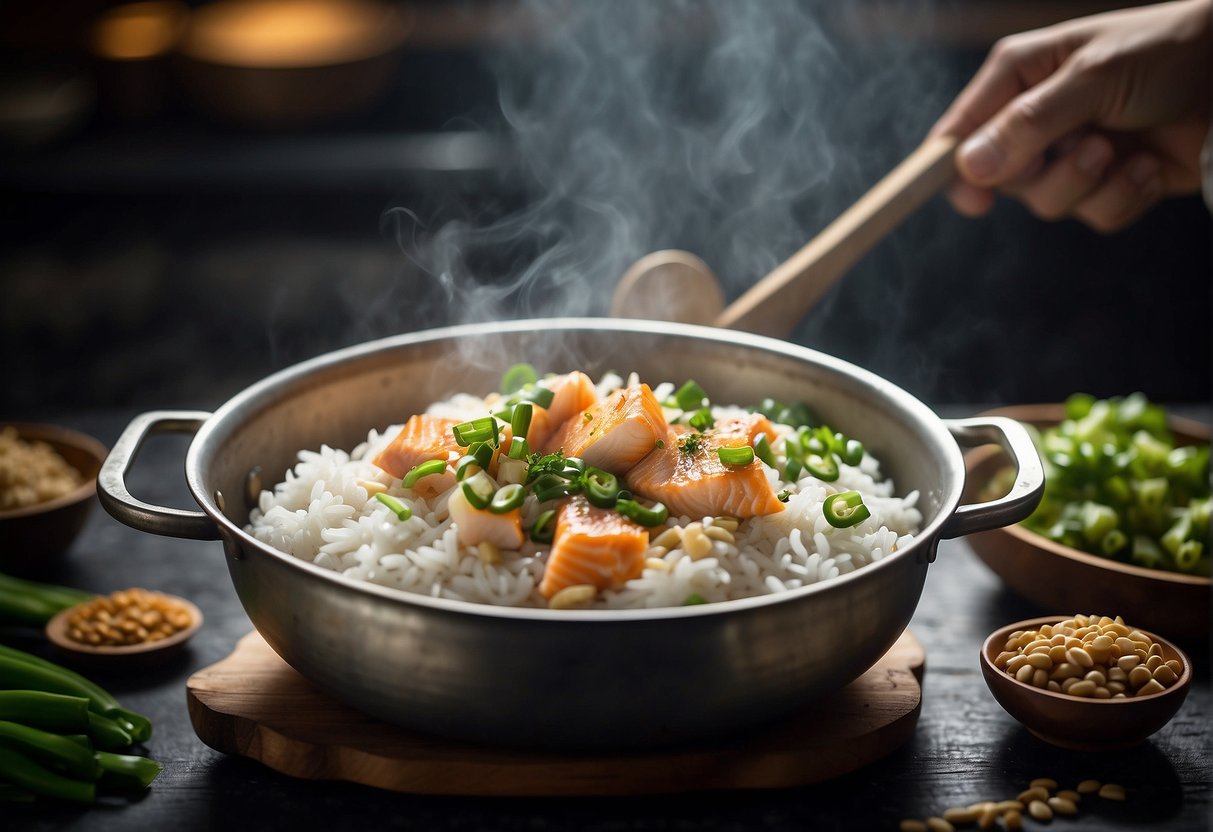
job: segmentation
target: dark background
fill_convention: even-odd
[[[88,30],[109,2],[6,5],[0,13],[0,134],[0,347],[7,358],[0,414],[20,415],[70,406],[213,407],[272,370],[345,345],[434,325],[567,311],[604,315],[613,278],[628,262],[655,248],[682,247],[701,254],[723,276],[731,297],[795,250],[907,153],[977,66],[996,36],[1113,3],[847,3],[853,14],[824,24],[847,80],[826,78],[811,121],[853,156],[824,187],[798,193],[781,234],[740,233],[709,211],[635,235],[634,242],[587,254],[589,285],[577,299],[505,292],[501,302],[468,305],[461,299],[486,297],[535,265],[547,242],[541,230],[496,245],[490,236],[466,248],[466,281],[448,296],[435,276],[433,243],[446,222],[499,223],[548,205],[558,214],[569,205],[551,201],[550,180],[536,174],[533,144],[501,115],[500,67],[527,54],[532,80],[564,58],[566,29],[549,41],[492,24],[506,3],[420,3],[400,7],[417,16],[388,82],[370,104],[356,112],[300,125],[251,126],[216,115],[181,83],[180,61],[171,55],[136,67],[163,90],[157,98],[115,81],[113,64],[88,53]],[[804,321],[792,339],[871,368],[933,405],[1057,400],[1078,389],[1107,396],[1141,390],[1161,402],[1204,402],[1210,398],[1210,220],[1202,200],[1196,196],[1168,201],[1124,233],[1104,237],[1074,222],[1044,223],[1006,200],[981,221],[959,218],[941,198],[924,207],[855,268]],[[890,54],[930,68],[930,91],[917,101],[898,95],[888,111],[857,93]],[[653,34],[674,78],[694,79],[707,40],[695,26],[674,26]],[[81,101],[60,119],[30,122],[21,95],[50,95],[67,81]],[[750,200],[747,177],[733,175],[720,186],[736,202]],[[709,96],[687,79],[686,109],[713,106]],[[780,158],[758,155],[758,167],[779,173]],[[674,168],[653,188],[676,188],[680,172]],[[674,21],[696,19],[682,4],[669,5]],[[801,3],[810,14],[829,5]]]

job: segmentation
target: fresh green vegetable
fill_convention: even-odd
[[[452,432],[457,444],[462,447],[470,447],[473,443],[482,442],[495,446],[498,439],[498,424],[496,418],[491,415],[461,423],[452,426]]]
[[[504,395],[509,395],[537,382],[538,377],[534,367],[527,363],[518,363],[507,369],[503,375],[498,390]]]
[[[687,419],[688,424],[697,431],[703,432],[708,430],[714,426],[715,420],[709,407],[703,407],[692,413]]]
[[[111,718],[95,713],[91,709],[88,713],[88,734],[98,748],[109,751],[120,751],[128,749],[134,741],[131,731],[123,724]]]
[[[512,437],[524,440],[533,417],[533,405],[528,402],[521,402],[514,407],[512,412],[510,421]]]
[[[1044,463],[1046,479],[1043,501],[1023,525],[1058,543],[1140,566],[1206,576],[1210,574],[1209,516],[1213,508],[1209,482],[1209,445],[1176,446],[1164,409],[1150,402],[1142,393],[1100,400],[1083,393],[1067,398],[1063,422],[1043,430],[1030,429]],[[1001,474],[990,487],[1006,486],[1004,479],[1015,475],[1009,471]]]
[[[15,750],[51,769],[67,776],[88,780],[95,780],[99,773],[91,745],[87,740],[82,744],[63,735],[57,734],[9,721],[0,721],[0,746]]]
[[[754,443],[754,453],[763,463],[772,468],[776,467],[776,462],[768,439],[765,434],[760,434]]]
[[[838,528],[848,528],[856,525],[870,516],[870,511],[863,502],[861,494],[857,491],[851,490],[830,495],[824,502],[823,509],[824,516],[831,526]]]
[[[446,467],[446,461],[435,459],[421,463],[413,467],[408,471],[403,479],[403,486],[407,488],[413,488],[417,483],[421,479],[428,476],[445,473]]]
[[[0,645],[0,689],[15,690],[39,690],[89,698],[89,711],[115,720],[136,740],[142,742],[151,737],[151,722],[145,716],[121,707],[114,697],[98,685],[68,669],[11,647]]]
[[[511,440],[507,455],[510,459],[521,460],[527,460],[530,455],[530,451],[528,443],[525,437],[516,434]]]
[[[593,467],[587,467],[583,476],[583,486],[585,497],[591,504],[601,508],[614,508],[620,492],[620,485],[615,475],[601,469]]]
[[[476,509],[484,509],[488,507],[496,491],[495,483],[489,475],[482,470],[461,482],[461,489],[464,497],[471,506]]]
[[[94,782],[76,779],[56,773],[12,748],[0,746],[0,779],[21,787],[36,795],[80,803],[92,803],[96,796],[96,787]]]
[[[385,493],[376,493],[375,498],[393,512],[399,520],[403,522],[411,518],[412,514],[412,510],[397,499]]]
[[[726,465],[735,466],[742,466],[751,464],[755,458],[755,449],[749,446],[743,446],[739,447],[722,447],[717,449],[717,454],[721,462]]]
[[[530,534],[532,540],[538,543],[551,543],[554,538],[556,510],[550,509],[541,513],[536,519],[531,529]]]
[[[498,514],[504,514],[521,507],[525,499],[525,490],[522,484],[509,484],[497,490],[488,506],[491,513]]]
[[[0,573],[0,620],[23,624],[43,625],[61,610],[95,598],[95,594],[65,587],[23,580]]]
[[[159,774],[162,768],[159,762],[153,759],[141,756],[116,754],[102,751],[93,754],[100,771],[99,784],[110,787],[134,790],[148,788]]]
[[[631,498],[617,499],[615,508],[622,515],[642,526],[651,528],[665,523],[669,515],[668,509],[660,502],[655,503],[651,508],[647,508]]]
[[[58,733],[89,733],[89,700],[85,697],[65,695],[32,690],[0,690],[0,720],[15,722]]]
[[[672,397],[678,409],[688,412],[698,410],[706,405],[707,395],[702,387],[692,380],[687,380]]]

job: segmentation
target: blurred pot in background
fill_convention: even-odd
[[[189,12],[185,4],[171,0],[150,0],[117,6],[100,15],[91,29],[90,50],[97,63],[98,88],[103,111],[126,120],[142,120],[158,114],[163,107],[169,92],[169,59],[188,26]]]
[[[401,45],[411,27],[408,20],[394,7],[374,0],[220,0],[194,10],[179,49],[179,68],[184,86],[201,107],[226,120],[257,127],[299,126],[354,113],[371,104],[390,82]]]

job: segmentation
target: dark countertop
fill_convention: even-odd
[[[927,652],[922,709],[913,739],[885,759],[831,782],[795,789],[610,799],[460,798],[397,794],[345,783],[297,781],[250,760],[220,755],[196,739],[185,708],[185,683],[190,674],[225,657],[251,627],[229,580],[220,544],[156,537],[125,527],[98,507],[64,562],[43,578],[104,592],[138,584],[188,597],[202,609],[207,622],[185,652],[168,665],[134,675],[89,674],[130,707],[151,716],[156,728],[147,752],[163,763],[164,773],[145,796],[133,802],[87,809],[48,804],[5,809],[5,827],[28,830],[351,828],[466,830],[896,829],[899,819],[939,814],[949,806],[1015,796],[1032,778],[1050,776],[1070,786],[1087,777],[1126,784],[1130,798],[1124,803],[1088,799],[1077,819],[1058,819],[1051,825],[1070,830],[1129,829],[1205,830],[1210,826],[1211,718],[1208,645],[1184,644],[1197,664],[1194,685],[1178,716],[1148,742],[1130,751],[1096,754],[1063,751],[1038,741],[1000,708],[981,679],[976,657],[984,635],[1004,623],[1059,611],[1039,609],[1009,593],[962,540],[942,542],[911,626]],[[190,507],[181,466],[187,439],[174,437],[149,442],[129,480],[132,492],[151,502]],[[110,446],[136,410],[36,414],[87,432]],[[0,638],[27,649],[43,650],[35,632],[0,629]],[[973,413],[954,407],[943,415]],[[1024,828],[1045,828],[1029,820]]]

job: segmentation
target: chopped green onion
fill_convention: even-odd
[[[550,500],[563,498],[579,492],[581,488],[580,480],[570,480],[550,473],[541,475],[532,485],[533,493],[540,502],[546,502]]]
[[[701,595],[697,593],[692,593],[684,600],[683,605],[701,605],[707,603],[705,598]]]
[[[533,385],[526,390],[526,400],[530,401],[542,408],[546,409],[550,408],[554,399],[555,393],[548,388],[538,385]]]
[[[709,430],[716,423],[709,407],[705,407],[696,411],[689,417],[688,422],[692,427],[701,432]]]
[[[533,405],[529,402],[523,402],[518,404],[514,407],[510,421],[512,435],[517,438],[525,438],[532,420],[533,412]]]
[[[787,489],[779,491],[776,497],[779,501],[783,503],[787,503],[790,499],[792,492]]]
[[[531,538],[534,542],[541,543],[551,543],[554,538],[556,511],[552,508],[541,513],[536,519],[530,531]]]
[[[641,525],[649,528],[661,525],[668,519],[669,513],[667,508],[660,502],[655,503],[650,509],[631,499],[618,499],[616,503],[615,508],[620,514]]]
[[[526,460],[530,453],[528,443],[525,437],[516,434],[511,440],[510,446],[507,454],[510,459],[521,460]]]
[[[1099,547],[1103,555],[1111,557],[1125,548],[1129,542],[1127,536],[1119,528],[1111,528],[1099,542]]]
[[[453,425],[452,430],[456,443],[462,447],[469,447],[475,442],[483,442],[495,444],[498,436],[498,426],[496,418],[492,416],[488,416]]]
[[[827,452],[821,455],[811,454],[806,457],[804,464],[809,473],[822,481],[831,482],[837,480],[840,474],[836,459],[832,453]]]
[[[696,410],[704,406],[707,394],[694,380],[688,380],[674,395],[674,399],[680,409],[684,411]]]
[[[0,746],[0,780],[14,784],[41,796],[81,803],[93,803],[96,793],[95,783],[64,776],[48,769],[14,749]]]
[[[726,465],[735,466],[742,466],[751,464],[755,458],[754,448],[747,446],[739,447],[722,447],[717,449],[717,454],[721,462]]]
[[[384,505],[401,521],[406,521],[412,517],[412,510],[395,498],[385,493],[381,493],[375,494],[375,498]]]
[[[461,482],[469,476],[484,469],[473,455],[463,456],[457,463],[455,469],[456,481]]]
[[[856,525],[870,516],[870,511],[862,501],[862,497],[858,491],[851,490],[834,494],[826,498],[823,507],[824,516],[831,526],[838,528],[848,528]]]
[[[539,378],[533,366],[527,363],[516,363],[506,370],[502,377],[498,391],[504,395],[511,394],[529,385],[535,384]]]
[[[802,462],[797,457],[789,456],[786,461],[785,468],[784,479],[790,482],[795,482],[799,480],[804,467]]]
[[[753,445],[755,455],[765,464],[772,468],[776,467],[776,462],[768,439],[765,434],[759,434]]]
[[[468,447],[468,452],[474,459],[481,469],[487,470],[492,462],[494,454],[494,447],[487,442],[476,442]]]
[[[575,457],[568,457],[563,460],[563,464],[560,475],[567,479],[576,479],[582,477],[587,470],[587,465],[583,459]]]
[[[852,466],[858,466],[861,462],[865,454],[865,449],[863,443],[857,440],[847,439],[840,457],[845,464]]]
[[[467,501],[474,509],[482,510],[488,507],[497,489],[494,481],[486,472],[481,471],[461,483],[461,488],[463,495]]]
[[[403,486],[406,488],[413,488],[419,480],[425,477],[438,474],[443,474],[446,470],[447,464],[445,460],[440,460],[436,459],[424,462],[417,465],[410,469],[403,478]]]
[[[496,492],[489,505],[490,512],[497,514],[505,514],[522,506],[525,498],[525,488],[520,484],[515,483],[504,486]]]
[[[618,479],[614,474],[594,467],[587,467],[584,475],[583,486],[585,497],[592,505],[602,508],[611,508],[615,506],[620,490]]]

